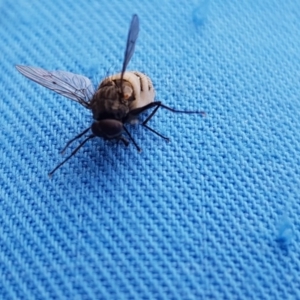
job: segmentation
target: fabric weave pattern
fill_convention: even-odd
[[[142,1],[58,1],[18,1],[0,3],[2,15],[0,31],[1,57],[0,154],[1,158],[0,221],[0,299],[300,299],[300,262],[298,249],[300,204],[299,198],[300,130],[300,60],[300,1],[265,0],[255,4],[251,1],[192,0],[187,3],[170,0],[146,2]],[[171,107],[188,110],[205,110],[206,117],[177,114],[161,109],[148,125],[172,140],[168,143],[139,126],[128,126],[129,130],[143,151],[139,154],[131,143],[127,149],[124,145],[96,139],[88,143],[49,180],[47,173],[63,159],[59,154],[65,143],[91,124],[91,113],[80,105],[58,95],[22,77],[13,66],[17,64],[38,66],[48,70],[63,70],[87,76],[97,85],[106,75],[120,72],[130,17],[136,12],[140,19],[140,34],[129,69],[144,72],[153,80],[158,100]]]

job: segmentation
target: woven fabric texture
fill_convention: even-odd
[[[300,2],[292,0],[239,1],[203,0],[181,1],[170,0],[138,1],[67,0],[63,1],[1,1],[0,122],[1,187],[0,194],[0,299],[300,299],[300,255],[299,251],[300,179]],[[128,69],[144,72],[152,78],[156,91],[156,98],[171,107],[183,110],[204,110],[207,116],[176,114],[161,108],[150,122],[150,126],[170,139],[169,143],[140,126],[128,126],[129,131],[143,151],[139,154],[132,143],[128,146],[99,138],[90,141],[49,180],[47,174],[64,158],[59,153],[65,143],[90,125],[92,118],[90,111],[75,103],[38,85],[19,74],[15,68],[16,64],[36,66],[49,70],[63,70],[87,76],[97,85],[106,75],[121,71],[128,27],[133,13],[138,13],[140,20],[140,32],[135,52]],[[67,155],[76,147],[76,143],[67,151]]]

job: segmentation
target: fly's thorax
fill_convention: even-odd
[[[98,89],[92,99],[90,104],[94,119],[98,120],[106,118],[112,118],[117,120],[121,120],[127,115],[130,110],[130,106],[129,102],[134,100],[133,89],[131,85],[127,82],[123,82],[123,88],[120,87],[120,82],[110,80],[109,81],[107,77],[104,81],[102,81]]]

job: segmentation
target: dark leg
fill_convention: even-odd
[[[158,109],[157,106],[158,108],[161,104],[161,102],[160,101],[156,101],[148,104],[143,107],[137,108],[133,110],[132,110],[128,113],[126,117],[123,121],[123,123],[125,123],[129,121],[130,119],[135,118],[142,113],[154,107]]]
[[[143,107],[135,109],[129,112],[127,116],[124,121],[125,122],[129,119],[133,117],[136,117],[147,110],[153,108],[153,107],[157,108],[155,111],[160,107],[164,108],[170,111],[177,113],[199,114],[200,114],[204,116],[206,112],[202,111],[187,111],[177,110],[167,106],[161,103],[161,101],[156,101],[148,104]],[[147,118],[149,120],[152,118],[155,113],[151,113],[152,116]]]
[[[75,141],[77,139],[84,135],[90,128],[90,127],[86,129],[82,132],[69,141],[67,142],[66,146],[62,149],[60,153],[63,154],[68,147],[69,147],[71,143]]]
[[[141,151],[141,148],[140,148],[132,137],[131,135],[125,126],[123,126],[125,132],[126,132],[130,139],[133,143],[139,152]]]
[[[161,105],[161,102],[160,105],[159,103],[151,113],[142,124],[143,125],[145,126],[149,120],[153,117]]]
[[[164,105],[164,104],[161,103],[160,106],[168,110],[176,113],[180,113],[195,114],[202,114],[200,115],[204,116],[207,114],[203,111],[187,111],[177,110]]]
[[[177,110],[164,105],[159,101],[154,101],[156,102],[152,102],[145,106],[140,108],[135,109],[129,112],[128,114],[123,122],[125,123],[131,119],[136,117],[147,110],[155,107],[155,108],[142,124],[142,126],[143,126],[152,132],[164,139],[168,141],[170,139],[162,135],[147,125],[147,124],[155,114],[160,107],[164,108],[172,112],[178,113],[199,114],[205,116],[205,112],[201,111],[187,111]]]
[[[121,136],[119,139],[120,140],[123,142],[126,147],[130,144],[129,143],[125,138]]]
[[[84,140],[80,143],[78,147],[74,150],[73,151],[66,159],[59,164],[49,173],[48,174],[49,177],[51,177],[58,168],[59,168],[67,161],[73,156],[74,156],[81,147],[90,139],[96,137],[94,136],[96,135],[92,134],[90,135]]]
[[[161,105],[157,105],[156,107],[146,119],[142,124],[142,126],[143,126],[152,132],[164,139],[168,141],[169,141],[169,138],[166,137],[162,135],[147,125],[147,123],[155,114]]]
[[[161,102],[160,101],[156,101],[156,102],[149,103],[149,104],[143,107],[135,109],[129,112],[127,116],[124,121],[124,123],[125,123],[132,118],[136,118],[139,115],[147,110],[152,108],[155,107],[155,108],[142,124],[142,126],[143,126],[152,132],[164,139],[168,141],[170,139],[162,135],[147,125],[147,123],[154,115],[157,111],[160,106],[161,106]]]
[[[147,125],[142,124],[142,126],[143,126],[149,130],[150,131],[162,138],[169,142],[170,140],[169,138],[164,136]]]
[[[121,140],[126,147],[130,144],[129,143],[128,140],[122,136],[117,138],[116,139],[117,144],[121,143],[120,142]]]

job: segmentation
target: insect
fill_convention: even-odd
[[[205,114],[200,111],[186,111],[176,110],[165,105],[160,101],[155,101],[155,91],[151,79],[146,75],[140,72],[134,71],[125,71],[133,55],[139,31],[139,18],[135,13],[132,18],[128,34],[122,69],[120,73],[105,78],[100,84],[96,91],[91,81],[87,77],[64,71],[48,71],[37,67],[17,65],[16,68],[22,75],[51,90],[68,98],[77,102],[86,108],[92,111],[94,122],[87,128],[68,142],[61,152],[62,153],[76,140],[90,132],[71,153],[48,174],[50,176],[73,156],[89,140],[96,137],[100,137],[107,140],[118,140],[123,142],[128,147],[129,141],[122,135],[125,132],[139,152],[141,150],[125,126],[125,124],[136,122],[140,114],[150,109],[153,109],[149,116],[140,124],[144,127],[166,140],[170,140],[147,125],[148,121],[152,118],[160,107],[162,107],[170,111],[180,113],[192,113]]]

